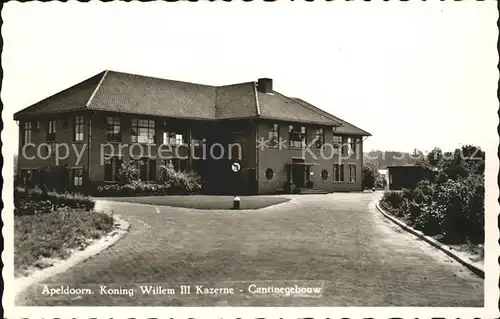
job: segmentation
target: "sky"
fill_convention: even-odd
[[[364,143],[365,152],[374,149],[412,152],[415,148],[428,151],[437,146],[448,150],[463,144],[486,145],[496,138],[497,110],[496,87],[498,79],[496,45],[497,38],[495,1],[437,2],[343,2],[289,3],[228,3],[224,2],[172,3],[68,3],[52,2],[6,3],[2,11],[4,48],[2,59],[4,75],[1,97],[4,104],[2,141],[17,149],[17,125],[11,116],[17,111],[107,69],[177,80],[216,85],[253,81],[263,77],[272,77],[276,91],[294,97],[299,97],[371,133]]]

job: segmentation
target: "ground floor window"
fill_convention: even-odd
[[[167,167],[171,166],[174,170],[184,172],[182,171],[187,171],[188,167],[188,163],[187,159],[176,158],[173,158],[165,160],[163,164]]]
[[[344,181],[344,164],[333,164],[333,181],[335,182],[339,182]]]
[[[139,176],[142,182],[143,181],[156,181],[156,159],[153,159],[145,157],[138,160],[138,166]]]
[[[72,170],[72,174],[73,186],[77,187],[82,186],[83,186],[83,178],[84,172],[83,168],[76,168]]]
[[[106,158],[105,157],[104,168],[104,180],[114,182],[118,181],[119,172],[121,165],[122,161],[121,157],[117,156],[110,156]]]
[[[30,169],[25,169],[21,170],[21,180],[23,185],[29,186],[34,184],[34,170]]]
[[[354,164],[349,164],[348,166],[349,172],[348,181],[351,182],[356,182],[356,165]]]

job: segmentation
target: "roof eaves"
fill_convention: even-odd
[[[275,120],[283,122],[288,122],[292,123],[301,122],[297,120],[287,119],[279,117],[263,116],[262,115],[258,117],[261,119],[268,120]],[[334,127],[338,126],[332,121],[333,122],[321,121],[313,121],[307,120],[309,121],[305,121],[305,123],[316,124],[326,126],[330,126]]]

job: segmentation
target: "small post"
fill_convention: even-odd
[[[240,198],[237,196],[235,196],[233,200],[233,209],[237,209],[236,210],[240,209]]]

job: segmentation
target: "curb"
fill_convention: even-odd
[[[481,265],[468,260],[467,256],[462,256],[457,252],[451,251],[451,249],[440,243],[436,240],[426,235],[419,231],[414,229],[398,219],[386,212],[380,207],[379,203],[376,203],[376,208],[382,215],[390,220],[408,232],[411,233],[436,248],[442,251],[454,259],[458,262],[466,267],[478,276],[484,279],[484,267]]]
[[[68,259],[60,260],[56,261],[52,266],[36,271],[28,276],[24,277],[15,278],[16,291],[15,295],[17,296],[27,288],[60,273],[61,273],[78,264],[98,254],[104,250],[110,247],[123,237],[130,227],[129,223],[121,218],[117,215],[113,215],[114,224],[118,224],[117,228],[112,231],[108,234],[95,241],[84,249],[75,251],[73,253]]]

